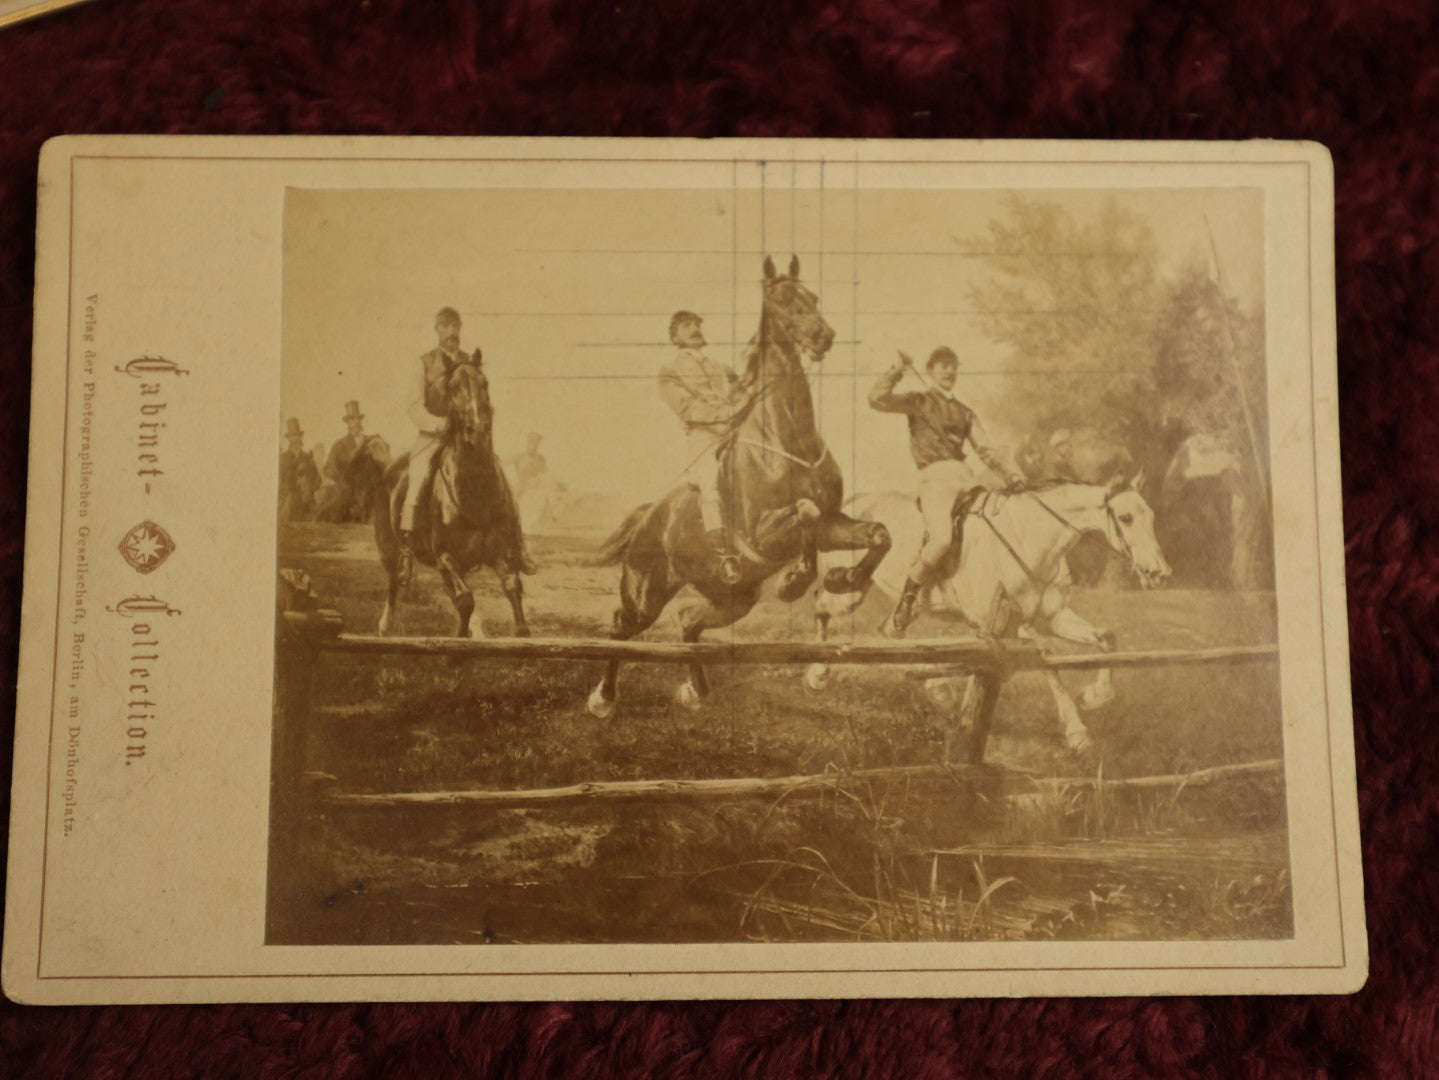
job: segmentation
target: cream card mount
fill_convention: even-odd
[[[62,137],[42,152],[27,540],[4,959],[5,992],[22,1002],[1056,995],[1352,992],[1367,973],[1345,614],[1336,396],[1331,159],[1315,144]]]

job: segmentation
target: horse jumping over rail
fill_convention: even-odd
[[[473,567],[488,566],[498,577],[512,608],[516,637],[530,636],[521,599],[522,532],[511,491],[492,446],[492,411],[486,377],[473,362],[461,362],[448,375],[449,416],[441,449],[437,453],[428,488],[421,495],[412,539],[416,561],[436,568],[458,615],[457,637],[471,638],[474,598],[464,578]],[[378,625],[379,634],[386,634],[395,624],[400,590],[398,572],[400,559],[399,516],[408,482],[408,454],[401,455],[387,468],[372,455],[360,452],[351,460],[350,480],[357,491],[368,491],[378,553],[389,580],[388,597]],[[472,628],[483,637],[483,627],[477,624]]]
[[[1144,588],[1160,585],[1171,572],[1153,532],[1153,511],[1128,479],[1119,473],[1106,485],[1068,483],[1011,494],[988,492],[955,521],[962,540],[958,562],[927,592],[933,612],[958,619],[982,635],[1001,636],[1016,624],[1020,637],[1036,638],[1044,635],[1113,652],[1116,637],[1109,630],[1096,627],[1068,607],[1071,584],[1065,556],[1082,539],[1103,536],[1107,545],[1127,561]],[[888,494],[854,499],[852,508],[860,518],[885,522],[896,542],[892,553],[875,572],[874,581],[887,592],[897,596],[908,568],[923,541],[923,524],[911,496]],[[925,681],[929,698],[941,707],[961,708],[971,721],[984,695],[998,695],[999,679],[991,676],[943,676]],[[1070,695],[1055,672],[1043,673],[1056,702],[1062,734],[1074,752],[1088,750],[1089,734]],[[814,606],[818,638],[824,641],[832,620],[856,610],[864,595],[818,592]],[[1097,708],[1114,698],[1110,672],[1104,668],[1079,697],[1086,709]],[[824,690],[829,675],[826,665],[814,664],[805,673],[805,682],[812,690]]]
[[[833,344],[834,331],[820,314],[816,295],[801,283],[798,258],[792,258],[787,274],[777,274],[771,258],[764,260],[763,303],[759,328],[751,341],[741,382],[750,397],[722,446],[720,486],[733,546],[741,552],[740,577],[732,584],[723,583],[705,541],[697,491],[688,485],[678,486],[657,502],[636,508],[602,547],[599,562],[622,565],[619,606],[614,615],[611,639],[630,640],[652,625],[672,598],[688,583],[704,598],[680,613],[684,641],[696,642],[705,630],[730,625],[753,609],[763,583],[787,566],[777,594],[787,603],[801,598],[816,579],[818,551],[863,551],[855,565],[837,566],[824,576],[822,589],[838,594],[861,593],[891,545],[883,523],[857,521],[844,513],[841,470],[816,429],[812,395],[802,362],[820,363]],[[611,662],[587,701],[591,714],[604,720],[616,710],[618,660]],[[686,708],[698,709],[710,690],[702,665],[694,662],[677,698]]]

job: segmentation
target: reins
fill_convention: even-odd
[[[1077,535],[1079,539],[1099,543],[1115,554],[1126,560],[1131,569],[1136,569],[1132,553],[1119,528],[1107,493],[1103,503],[1108,520],[1115,525],[1114,532],[1126,546],[1124,551],[1109,542],[1107,535],[1102,542],[1091,533],[1079,529],[1071,522],[1055,511],[1033,491],[1021,492],[1027,494],[1043,509]]]
[[[707,454],[715,452],[728,442],[738,442],[782,457],[812,470],[817,468],[831,455],[827,443],[818,458],[811,462],[790,453],[777,446],[738,437],[738,431],[757,405],[761,403],[768,389],[783,379],[791,377],[788,373],[780,373],[763,382],[744,405],[724,424],[724,430],[710,441],[700,453],[688,461],[677,473],[677,478],[686,475],[690,469]],[[765,357],[768,344],[768,319],[779,317],[771,314],[767,305],[761,317],[756,348],[761,361]]]
[[[1036,588],[1043,589],[1052,585],[1053,581],[1042,581],[998,528],[991,517],[984,512],[984,502],[979,507],[971,512],[970,516],[978,516],[987,524],[997,539],[1016,562]],[[1095,538],[1089,533],[1081,530],[1051,507],[1032,490],[1013,493],[1029,496],[1043,509],[1072,532],[1081,540]],[[1107,536],[1102,545],[1126,561],[1132,571],[1138,572],[1130,550],[1122,551],[1109,542]],[[1109,503],[1109,495],[1107,494],[1102,503],[1110,522],[1114,524],[1114,533],[1124,542],[1127,550],[1129,546],[1117,524],[1113,510]]]

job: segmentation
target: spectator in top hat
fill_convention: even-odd
[[[297,418],[287,419],[285,436],[288,446],[280,453],[279,484],[279,509],[281,522],[311,520],[315,511],[315,498],[320,486],[319,471],[311,455],[305,452],[303,444],[304,436]]]
[[[325,489],[321,496],[318,514],[319,519],[328,522],[360,522],[367,518],[366,493],[355,491],[348,478],[351,463],[357,453],[366,448],[380,460],[387,461],[389,456],[388,447],[378,436],[366,435],[364,431],[364,417],[357,400],[346,401],[343,419],[348,433],[331,445],[324,467]]]

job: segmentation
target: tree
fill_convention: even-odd
[[[1233,299],[1224,299],[1206,263],[1198,255],[1171,277],[1160,275],[1158,247],[1150,222],[1112,197],[1091,220],[1080,220],[1055,202],[1014,194],[1005,203],[1003,215],[969,243],[981,253],[988,276],[968,290],[984,334],[1010,348],[1016,375],[1005,389],[1001,406],[1030,436],[1030,457],[1040,461],[1043,447],[1061,432],[1090,431],[1117,443],[1149,479],[1145,494],[1152,502],[1181,447],[1196,436],[1224,441],[1247,466],[1231,513],[1234,550],[1230,577],[1234,584],[1248,588],[1261,580],[1269,563],[1267,531],[1253,522],[1268,483],[1263,310],[1245,313]],[[1246,399],[1254,422],[1253,446],[1243,416]]]

